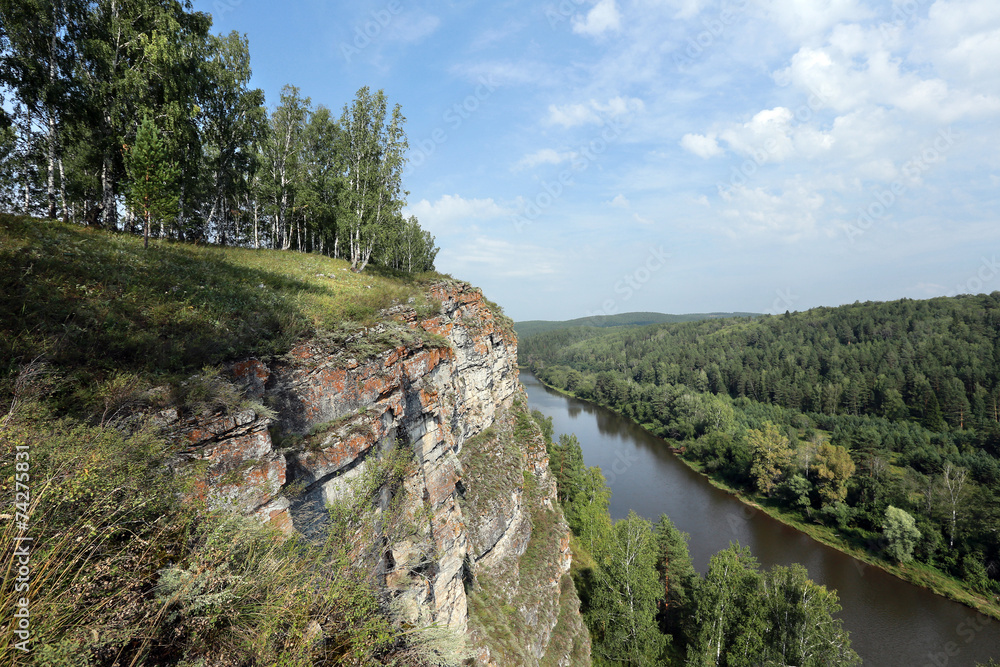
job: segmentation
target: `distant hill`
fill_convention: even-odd
[[[755,317],[760,314],[739,312],[733,313],[701,313],[676,315],[650,312],[637,312],[603,316],[592,316],[566,321],[550,321],[534,320],[515,323],[515,329],[519,338],[530,336],[550,331],[579,327],[611,328],[616,327],[635,327],[655,324],[688,322],[735,317]]]

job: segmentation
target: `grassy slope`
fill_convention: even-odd
[[[16,474],[30,467],[30,506],[16,508],[26,516],[0,518],[0,547],[8,553],[25,533],[32,539],[30,596],[33,664],[224,664],[268,665],[361,664],[423,664],[439,645],[420,632],[403,632],[380,602],[366,574],[352,565],[353,546],[332,541],[324,546],[283,539],[267,527],[210,513],[195,504],[181,503],[182,482],[163,465],[172,452],[153,427],[134,423],[120,430],[105,423],[109,401],[128,395],[149,401],[145,388],[167,385],[176,391],[190,374],[235,358],[281,354],[302,336],[319,335],[359,356],[393,344],[394,328],[379,320],[382,308],[406,301],[429,313],[440,306],[427,301],[425,283],[443,279],[436,274],[407,279],[349,272],[347,263],[313,255],[155,242],[145,251],[138,238],[52,222],[0,214],[0,491],[13,499]],[[13,627],[0,614],[0,663],[17,665]],[[15,610],[14,569],[0,568],[0,609]],[[363,495],[344,514],[367,526],[375,521],[365,513],[376,505]],[[362,327],[379,323],[379,338]]]
[[[544,321],[538,320],[519,322],[515,324],[515,329],[519,337],[526,337],[550,331],[575,327],[594,327],[598,328],[635,327],[663,323],[675,323],[734,317],[756,317],[755,313],[703,313],[676,315],[646,312],[639,312],[614,315],[585,317],[567,321]]]
[[[931,567],[918,563],[913,563],[903,566],[888,562],[871,554],[860,545],[852,543],[831,527],[805,521],[798,515],[781,508],[759,494],[749,494],[733,487],[706,473],[698,463],[678,456],[684,464],[703,475],[708,483],[731,494],[744,503],[808,535],[814,539],[862,562],[869,566],[876,567],[909,582],[972,608],[995,619],[1000,619],[1000,604],[987,596],[971,591],[959,580]],[[565,395],[586,401],[573,393],[557,387],[546,385],[551,389]]]
[[[442,278],[436,274],[407,278],[351,273],[345,261],[301,253],[204,246],[155,241],[145,251],[139,238],[55,222],[0,214],[0,399],[8,393],[14,373],[39,355],[63,378],[60,407],[76,414],[93,408],[92,390],[121,372],[139,376],[146,382],[172,379],[231,359],[282,354],[299,338],[319,332],[347,345],[364,326],[376,323],[381,309],[412,299],[423,304],[425,282]]]

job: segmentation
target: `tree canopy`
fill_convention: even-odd
[[[210,15],[194,11],[189,1],[145,0],[124,3],[107,0],[0,0],[0,101],[8,100],[11,113],[0,112],[0,206],[15,211],[161,238],[312,252],[348,259],[359,272],[369,263],[411,273],[432,270],[438,248],[414,217],[404,218],[405,196],[401,180],[407,145],[401,108],[389,106],[386,93],[362,87],[339,119],[292,86],[285,86],[277,103],[268,110],[262,90],[250,88],[251,69],[248,40],[241,34],[213,35]]]
[[[758,318],[740,317],[614,329],[588,327],[555,329],[519,340],[519,359],[546,383],[607,406],[686,450],[685,456],[729,484],[799,512],[806,521],[826,523],[851,542],[895,563],[900,561],[884,531],[889,506],[912,515],[918,535],[913,544],[912,557],[962,579],[974,590],[1000,592],[1000,445],[1000,291],[987,295],[859,304]]]

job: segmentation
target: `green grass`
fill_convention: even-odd
[[[309,254],[152,241],[147,251],[139,238],[56,222],[0,214],[0,399],[11,393],[10,382],[20,368],[41,355],[62,380],[56,390],[64,398],[63,407],[83,404],[97,410],[103,399],[87,393],[119,373],[128,373],[149,385],[242,357],[282,355],[298,340],[315,335],[362,357],[378,353],[410,333],[384,326],[378,337],[359,335],[364,328],[382,322],[381,311],[395,304],[410,303],[425,315],[437,311],[426,297],[426,284],[447,278],[436,274],[408,276],[372,270],[361,274],[352,273],[347,262]]]

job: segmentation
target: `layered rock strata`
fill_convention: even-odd
[[[441,304],[438,314],[422,318],[413,307],[399,307],[387,314],[393,321],[364,334],[372,339],[401,329],[418,333],[409,342],[363,360],[318,339],[300,343],[279,360],[250,359],[231,366],[232,376],[244,385],[247,398],[268,407],[274,416],[261,416],[266,410],[244,410],[232,415],[184,422],[169,414],[163,419],[183,444],[177,465],[199,471],[195,492],[215,507],[226,507],[310,536],[322,534],[328,521],[325,504],[337,501],[370,466],[396,447],[412,448],[410,472],[395,491],[385,490],[384,506],[394,505],[404,518],[408,530],[385,535],[377,566],[400,611],[412,624],[442,624],[469,636],[478,665],[589,664],[589,640],[579,615],[579,602],[569,577],[569,533],[555,499],[555,487],[540,432],[528,416],[516,366],[516,340],[506,318],[498,317],[479,291],[461,283],[443,283],[430,288],[431,302]],[[504,644],[512,629],[520,633],[514,647]]]

